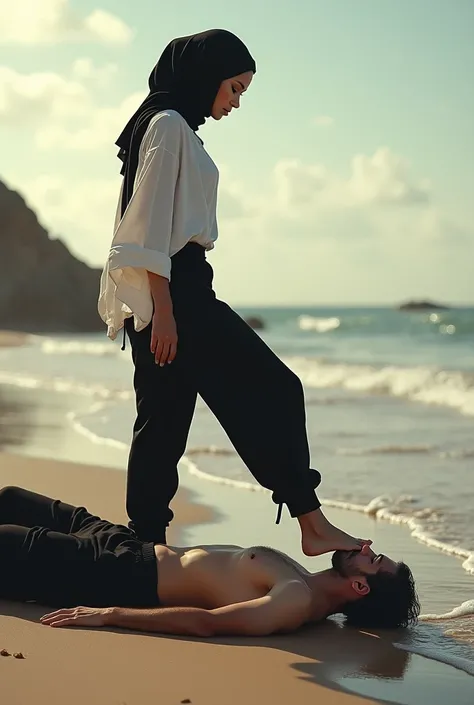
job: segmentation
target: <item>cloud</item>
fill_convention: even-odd
[[[70,150],[91,151],[113,144],[130,117],[135,111],[145,96],[145,93],[136,93],[127,97],[118,106],[97,108],[92,104],[83,116],[78,127],[71,129],[66,128],[61,124],[54,125],[45,123],[37,132],[35,138],[37,146],[41,149],[51,149],[59,147]]]
[[[474,240],[472,230],[440,211],[434,195],[427,191],[412,174],[405,161],[385,147],[371,155],[358,155],[351,160],[348,176],[343,177],[322,165],[304,164],[297,160],[280,161],[265,181],[268,190],[260,192],[237,179],[226,167],[221,168],[219,207],[220,237],[216,248],[210,255],[216,274],[216,291],[224,298],[237,303],[281,303],[353,301],[394,301],[424,291],[422,295],[467,300],[472,294],[472,273],[466,252]],[[70,177],[45,173],[27,182],[17,177],[15,185],[37,211],[41,221],[53,234],[61,236],[77,255],[96,266],[102,266],[110,245],[120,183],[118,168],[109,178],[96,178],[71,172]],[[419,198],[419,191],[428,197]]]
[[[352,160],[352,173],[348,185],[349,191],[357,203],[370,203],[408,205],[414,205],[428,202],[430,198],[430,184],[426,179],[415,182],[410,176],[410,165],[405,159],[395,154],[387,147],[378,149],[371,157],[361,154],[354,156]]]
[[[44,150],[60,147],[64,149],[90,151],[112,144],[123,127],[145,96],[147,92],[137,92],[125,98],[117,105],[100,108],[94,95],[95,91],[109,84],[117,72],[117,66],[113,62],[99,67],[87,56],[73,62],[69,78],[52,72],[21,74],[7,67],[0,66],[0,124],[18,128],[32,126],[37,128],[34,133],[34,141],[37,147]]]
[[[256,198],[241,185],[240,196],[244,211],[220,222],[220,238],[211,260],[215,268],[215,285],[219,296],[241,305],[266,304],[313,304],[327,302],[391,302],[417,295],[459,301],[472,299],[472,276],[466,253],[474,242],[473,229],[459,223],[440,210],[426,182],[415,178],[405,160],[386,148],[381,148],[371,155],[356,155],[350,162],[349,174],[345,178],[321,165],[305,164],[297,160],[280,161],[273,168],[267,191]],[[239,194],[239,184],[232,183],[233,195]],[[227,187],[227,174],[223,174],[222,189]]]
[[[39,123],[46,119],[60,120],[72,116],[81,117],[92,108],[92,100],[89,90],[80,82],[74,79],[68,79],[52,72],[41,72],[29,74],[21,74],[7,67],[0,66],[0,123],[11,125],[18,127],[30,124]]]
[[[312,121],[314,126],[319,127],[331,127],[335,124],[335,120],[331,116],[325,115],[318,115]]]
[[[83,57],[75,60],[72,66],[72,76],[78,80],[99,87],[103,87],[110,83],[111,79],[118,73],[118,65],[113,63],[109,63],[103,66],[98,66],[88,57]]]
[[[114,14],[98,9],[82,17],[72,8],[69,0],[18,0],[12,3],[8,0],[0,0],[0,43],[34,45],[56,44],[60,42],[95,42],[108,45],[126,45],[132,40],[133,32],[124,21]]]
[[[290,213],[294,210],[315,202],[323,191],[328,187],[329,179],[325,167],[321,165],[305,165],[300,160],[284,160],[277,163],[273,171],[273,177],[277,201],[280,207]]]
[[[316,164],[305,164],[299,160],[286,160],[278,162],[273,169],[273,180],[277,206],[279,214],[298,219],[309,219],[315,210],[342,208],[354,208],[366,206],[413,206],[429,203],[431,196],[428,180],[416,180],[411,176],[409,163],[386,147],[381,147],[372,155],[359,154],[353,157],[350,164],[350,175],[345,179],[335,173],[330,173],[324,165]],[[274,208],[275,199],[271,199]]]

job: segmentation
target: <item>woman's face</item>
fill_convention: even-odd
[[[233,108],[240,108],[240,99],[242,95],[249,87],[253,77],[253,72],[249,71],[224,80],[221,84],[213,104],[211,115],[215,120],[219,120],[224,116],[229,115]]]

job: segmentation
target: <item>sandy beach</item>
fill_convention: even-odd
[[[0,602],[0,648],[25,657],[0,656],[1,705],[83,705],[147,705],[185,703],[200,705],[282,704],[296,701],[299,705],[390,702],[402,705],[445,704],[456,691],[456,705],[472,703],[473,679],[468,673],[410,651],[414,643],[409,633],[349,630],[336,620],[289,635],[264,638],[226,638],[199,640],[112,630],[56,630],[40,625],[39,618],[46,610],[38,605]],[[0,486],[15,484],[78,504],[113,521],[125,523],[125,454],[115,448],[98,445],[77,434],[65,421],[66,396],[4,387],[1,392]],[[174,503],[175,518],[169,542],[185,544],[218,542],[247,544],[258,536],[269,545],[277,545],[283,529],[274,526],[274,506],[257,492],[237,493],[229,487],[206,483],[182,471],[181,488]],[[422,598],[439,611],[449,609],[449,599],[438,588],[441,569],[444,581],[464,592],[469,579],[456,559],[442,556],[411,540],[404,529],[357,514],[328,509],[329,517],[348,531],[372,537],[387,552],[404,558],[413,566]],[[292,551],[297,543],[297,526],[286,518],[284,522]],[[316,570],[326,567],[328,557],[300,561]]]
[[[25,333],[13,331],[7,331],[3,330],[5,331],[0,331],[0,347],[8,347],[21,345],[27,342],[29,335]]]
[[[448,687],[457,686],[457,705],[469,704],[473,678],[449,667],[396,648],[392,644],[392,634],[342,628],[335,622],[305,629],[293,635],[254,639],[236,638],[198,640],[111,630],[55,630],[42,626],[38,620],[45,610],[39,606],[0,602],[0,647],[12,654],[20,652],[25,658],[4,657],[0,658],[0,678],[3,705],[43,704],[54,705],[89,703],[93,705],[148,705],[189,702],[206,705],[239,705],[243,702],[285,704],[293,700],[302,705],[318,702],[332,704],[380,702],[421,703],[421,693],[428,695],[431,703],[445,703]],[[87,506],[92,511],[118,522],[126,521],[124,509],[125,474],[112,469],[2,453],[0,457],[0,485],[16,484]],[[174,505],[176,518],[171,539],[177,543],[186,527],[213,526],[213,509],[198,503],[189,491],[180,490]],[[368,698],[356,693],[366,690]]]
[[[344,692],[337,682],[331,682],[325,673],[325,664],[363,652],[368,663],[378,664],[386,661],[388,670],[395,674],[402,671],[406,656],[377,637],[352,632],[341,642],[336,624],[293,636],[248,640],[242,639],[196,640],[102,630],[54,630],[40,625],[38,619],[45,610],[38,606],[0,602],[0,647],[12,653],[21,652],[26,658],[2,657],[0,663],[2,702],[6,705],[83,703],[140,705],[191,702],[197,704],[286,703],[290,701],[301,703],[355,703],[368,701]],[[93,511],[120,523],[126,520],[123,507],[124,475],[111,469],[2,454],[0,458],[0,485],[16,484],[86,505]],[[177,516],[174,539],[179,539],[179,528],[188,523],[207,521],[212,517],[212,510],[192,503],[187,492],[181,492],[173,507]]]

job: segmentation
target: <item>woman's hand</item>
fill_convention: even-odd
[[[45,615],[40,618],[42,624],[53,627],[83,627],[87,626],[94,627],[100,627],[108,624],[108,619],[112,613],[113,608],[103,608],[75,607],[77,608],[61,609]]]
[[[171,308],[168,310],[155,310],[152,321],[151,344],[150,349],[155,358],[155,362],[162,367],[167,363],[169,364],[176,358],[178,338],[176,324]]]
[[[174,360],[176,355],[178,338],[176,325],[173,313],[173,308],[168,279],[153,273],[148,272],[149,283],[154,305],[154,312],[152,322],[151,344],[150,349],[155,358],[155,362],[162,367],[167,363],[169,364]]]

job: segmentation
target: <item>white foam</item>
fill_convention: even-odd
[[[387,394],[398,397],[405,397],[415,401],[433,405],[445,406],[457,409],[467,415],[474,415],[474,378],[473,374],[425,367],[406,368],[394,366],[378,368],[368,365],[357,365],[326,363],[320,360],[298,357],[294,357],[284,360],[307,386],[317,388],[343,388],[354,391],[377,394]]]
[[[439,614],[430,614],[420,615],[420,620],[425,621],[435,621],[448,620],[455,619],[468,616],[474,616],[474,599],[471,599],[454,608],[450,611],[446,613],[438,615]]]
[[[416,504],[417,499],[409,496],[400,496],[397,501],[386,495],[374,497],[368,504],[363,504],[328,498],[319,498],[324,506],[363,513],[374,518],[407,527],[412,537],[427,546],[463,560],[462,566],[466,572],[474,574],[474,554],[468,549],[441,541],[430,534],[426,525],[430,523],[437,523],[441,517],[437,509],[426,507],[413,510],[411,514],[404,513],[402,507],[406,510],[406,506]],[[270,490],[252,482],[225,477],[209,473],[201,469],[190,457],[202,454],[224,455],[233,454],[227,449],[220,449],[215,446],[204,446],[188,450],[183,458],[183,463],[191,474],[203,480],[250,491],[270,493]]]
[[[99,403],[92,406],[89,410],[87,414],[83,414],[79,417],[75,412],[68,412],[66,416],[68,420],[76,432],[85,437],[90,441],[96,444],[104,445],[126,451],[128,450],[128,445],[122,441],[107,437],[101,436],[84,425],[81,420],[82,419],[87,416],[95,414],[106,407],[104,403]]]
[[[18,372],[12,372],[0,371],[0,385],[6,385],[15,386],[26,389],[35,389],[67,393],[78,394],[84,396],[98,397],[104,399],[117,399],[124,400],[133,398],[133,393],[129,390],[119,389],[115,389],[99,384],[83,384],[72,378],[56,377],[44,377]]]
[[[404,526],[409,529],[412,537],[429,547],[454,556],[463,560],[462,567],[469,573],[474,574],[474,554],[468,549],[441,541],[430,534],[424,523],[439,521],[439,512],[435,509],[427,507],[416,510],[411,514],[406,514],[398,510],[397,503],[391,498],[385,495],[376,497],[367,504],[360,504],[346,501],[319,497],[324,506],[352,511],[366,514],[377,519]],[[246,490],[268,492],[270,491],[254,483],[222,477],[202,471],[188,456],[184,461],[190,473],[204,480],[227,485]],[[415,498],[402,496],[398,501],[406,505],[415,503]],[[203,452],[203,448],[198,450],[199,454]],[[186,455],[193,454],[188,451]]]
[[[435,509],[428,507],[413,510],[410,514],[404,513],[408,504],[416,504],[417,499],[409,496],[400,496],[397,501],[386,495],[374,497],[368,504],[363,504],[327,498],[319,498],[324,506],[363,513],[374,518],[407,527],[413,538],[429,547],[461,559],[464,570],[474,575],[474,554],[468,549],[441,541],[429,533],[427,524],[439,522],[440,517],[439,512]],[[207,481],[249,491],[271,493],[268,489],[256,483],[212,474],[200,469],[191,457],[203,454],[222,455],[233,454],[233,451],[210,445],[188,449],[182,461],[190,474]],[[86,436],[95,443],[103,443],[124,450],[128,449],[128,445],[120,441],[105,437],[87,428],[75,414],[71,412],[69,418],[76,430]],[[95,413],[101,408],[96,405],[90,410],[88,415]]]
[[[39,343],[41,352],[48,355],[69,355],[73,354],[80,355],[107,356],[116,356],[120,352],[120,348],[109,341],[105,342],[91,341],[83,341],[75,339],[64,340],[53,338],[43,338],[38,336],[36,339]]]
[[[340,448],[336,450],[337,455],[352,456],[359,456],[385,454],[430,454],[436,449],[435,446],[428,444],[416,444],[410,445],[388,444],[390,445],[385,445],[370,447]]]
[[[325,333],[336,329],[340,327],[340,319],[336,317],[323,318],[306,315],[301,315],[298,319],[298,324],[300,329],[306,331],[314,331],[320,333]]]

